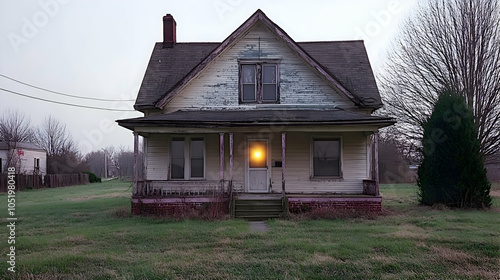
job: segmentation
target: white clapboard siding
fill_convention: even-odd
[[[5,150],[0,150],[0,173],[2,173],[7,166],[5,166],[7,161],[7,156],[8,158],[7,151]]]
[[[362,193],[363,187],[362,182],[366,177],[367,162],[366,153],[366,137],[361,133],[339,133],[335,134],[291,133],[287,133],[286,160],[286,192],[307,193],[325,192],[332,193],[348,193],[353,194]],[[310,179],[311,175],[311,139],[316,136],[323,136],[340,137],[342,140],[342,161],[343,179],[327,180]],[[281,168],[273,168],[273,185],[280,187],[278,188],[273,188],[275,192],[281,190]],[[274,149],[280,149],[281,145],[281,141],[273,141]]]
[[[233,146],[234,146],[233,153],[234,158],[233,159],[233,185],[237,186],[241,189],[244,190],[246,179],[246,148],[247,142],[244,134],[240,133],[235,133],[233,141],[234,141]],[[226,165],[226,169],[229,170],[229,153],[227,150]],[[228,178],[229,174],[225,177]],[[230,147],[227,144],[226,147]]]
[[[147,137],[146,150],[146,176],[147,180],[168,180],[169,164],[169,146],[168,139],[167,135],[161,134],[154,134]]]
[[[165,134],[153,134],[147,138],[147,158],[146,162],[147,180],[167,180],[169,176],[169,168],[170,160],[169,149],[171,141],[171,137],[169,137]],[[205,140],[205,179],[210,180],[219,180],[219,134],[202,134],[200,135],[179,135],[175,137],[203,137]]]
[[[33,174],[35,169],[34,159],[39,159],[40,166],[39,167],[39,173],[45,176],[47,168],[47,163],[46,152],[41,150],[34,150],[21,148],[17,151],[22,151],[24,154],[19,155],[20,165],[18,165],[18,169],[20,166],[20,170],[16,170],[16,173],[23,174]],[[3,155],[1,156],[2,160],[2,165],[5,165],[7,161],[7,151],[4,151]],[[3,166],[4,170],[8,166]]]
[[[292,193],[335,193],[358,194],[363,192],[363,180],[367,178],[368,161],[367,152],[367,138],[362,132],[352,132],[327,134],[323,133],[288,132],[286,142],[286,191]],[[343,174],[342,178],[329,180],[319,179],[311,179],[311,140],[318,137],[325,137],[340,138],[342,145],[342,168]],[[168,180],[169,149],[170,143],[169,136],[158,134],[149,136],[147,143],[147,180]],[[246,160],[247,139],[252,138],[258,138],[252,134],[234,133],[234,145],[233,184],[236,189],[244,191],[246,182]],[[219,134],[201,134],[199,135],[181,135],[195,137],[205,137],[205,161],[206,165],[205,180],[210,183],[220,179],[220,146]],[[273,192],[281,192],[282,182],[282,167],[273,167],[274,161],[281,161],[281,133],[276,133],[263,137],[269,140],[270,145],[271,179]],[[227,132],[224,139],[225,149],[225,160],[224,179],[229,181],[229,138]],[[197,184],[202,188],[204,184]]]
[[[320,104],[345,108],[353,108],[352,102],[334,90],[309,66],[279,39],[275,38],[262,24],[258,23],[242,38],[234,45],[228,48],[171,100],[164,110],[169,112],[184,108],[197,107],[219,107],[238,106],[238,59],[280,59],[279,69],[280,95],[280,104]]]
[[[220,168],[219,153],[220,149],[219,140],[219,134],[203,134],[205,141],[205,169],[206,167],[205,174],[205,178],[208,180],[220,180]],[[201,134],[197,136],[202,136]]]

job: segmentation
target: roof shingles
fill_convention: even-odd
[[[160,42],[155,44],[154,48],[143,79],[134,107],[138,110],[145,108],[154,108],[156,101],[172,88],[211,52],[216,47],[221,43],[177,43],[174,48],[163,48],[163,43]]]

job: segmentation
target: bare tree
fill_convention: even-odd
[[[397,41],[384,73],[379,77],[384,101],[388,105],[386,110],[398,119],[397,130],[409,141],[420,145],[423,134],[422,124],[430,115],[440,93],[445,88],[464,96],[467,104],[473,113],[483,156],[490,156],[500,148],[500,0],[435,0],[421,3],[420,7],[406,22]]]
[[[124,177],[133,177],[134,173],[134,153],[131,151],[123,147],[120,147],[119,152],[116,153],[114,157],[115,166],[116,166],[118,173],[119,176],[123,178]]]
[[[34,141],[38,146],[46,151],[49,157],[54,156],[60,156],[72,150],[74,146],[74,142],[72,141],[70,136],[66,129],[66,125],[61,123],[61,122],[49,115],[44,121],[35,131],[35,137]]]
[[[50,116],[44,120],[44,122],[35,131],[34,141],[38,146],[46,151],[48,164],[47,169],[47,173],[69,173],[85,171],[86,167],[83,163],[75,144],[66,128],[66,125],[62,123],[58,120]]]
[[[105,172],[104,163],[104,159],[105,155],[103,151],[94,151],[87,154],[86,153],[85,159],[84,159],[87,164],[88,168],[89,171],[93,173],[97,176],[100,177],[104,177]]]
[[[5,166],[16,166],[20,163],[17,154],[17,147],[18,143],[25,142],[31,142],[33,137],[33,133],[32,129],[30,125],[30,121],[29,117],[18,111],[13,111],[7,110],[0,118],[0,140],[4,142],[7,147],[8,154],[7,159]]]

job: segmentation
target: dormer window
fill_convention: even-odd
[[[279,70],[277,61],[240,61],[240,103],[279,103]]]

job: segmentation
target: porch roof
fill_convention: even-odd
[[[185,110],[180,110],[166,114],[160,114],[146,117],[118,120],[118,124],[134,131],[134,127],[239,127],[279,125],[371,125],[382,127],[394,124],[395,120],[391,118],[367,115],[344,110],[231,110],[221,110],[217,111],[211,110],[199,110],[195,111]]]

